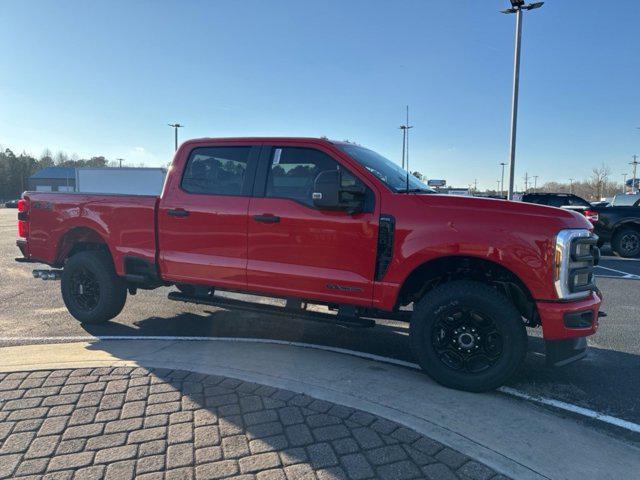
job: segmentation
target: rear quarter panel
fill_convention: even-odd
[[[89,229],[96,233],[109,248],[118,274],[124,274],[124,256],[133,255],[155,263],[156,246],[155,225],[155,212],[157,197],[148,196],[42,193],[28,192],[24,195],[30,202],[29,220],[30,234],[28,241],[30,258],[52,265],[60,264],[66,248],[65,235],[77,229]]]

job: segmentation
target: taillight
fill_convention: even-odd
[[[27,238],[29,235],[29,230],[28,215],[29,205],[28,201],[24,199],[20,199],[18,202],[18,236],[22,238]]]
[[[27,238],[29,235],[29,224],[27,221],[23,220],[19,220],[18,223],[18,236],[22,238]]]
[[[599,219],[599,215],[597,211],[590,210],[586,210],[585,212],[584,210],[584,214],[589,221],[593,223],[597,223]]]

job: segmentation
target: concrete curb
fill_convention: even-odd
[[[142,340],[137,342],[117,341],[11,347],[0,348],[0,371],[10,371],[86,367],[108,365],[135,365],[178,369],[222,375],[306,394],[315,398],[360,409],[395,421],[461,452],[508,476],[519,479],[562,478],[570,479],[605,478],[630,478],[640,470],[640,449],[592,430],[576,422],[495,394],[479,395],[453,391],[435,384],[418,372],[332,352],[312,351],[297,347],[257,343],[247,344],[232,342],[199,343],[182,341],[152,341]],[[576,442],[580,443],[581,449],[572,448]]]

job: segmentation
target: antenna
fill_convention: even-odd
[[[409,177],[410,173],[409,162],[409,129],[414,127],[409,125],[409,107],[407,104],[406,109],[406,124],[404,125],[406,134],[406,167],[407,171],[406,172],[406,190],[408,194],[409,188]]]

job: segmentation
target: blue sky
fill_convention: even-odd
[[[0,145],[39,155],[45,147],[83,156],[98,154],[153,166],[168,163],[173,153],[173,133],[166,123],[178,121],[186,125],[180,137],[267,135],[318,136],[358,141],[399,162],[404,104],[411,105],[411,165],[431,178],[446,178],[450,185],[465,186],[477,179],[479,188],[494,187],[499,176],[499,163],[508,159],[508,149],[514,18],[497,12],[508,4],[507,0],[307,1],[282,0],[202,1],[76,1],[18,2],[5,0],[0,11]],[[525,171],[543,181],[588,177],[593,166],[610,165],[613,179],[620,180],[632,155],[640,149],[640,53],[640,1],[548,0],[542,9],[525,14],[516,184],[522,185]]]

